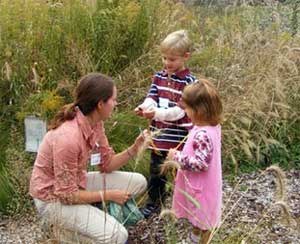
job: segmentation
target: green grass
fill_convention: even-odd
[[[11,185],[10,184],[9,177],[4,169],[0,169],[0,213],[6,213],[7,209],[7,207],[13,196],[13,190]]]
[[[18,133],[22,133],[24,117],[29,114],[35,114],[49,120],[61,104],[72,101],[72,92],[80,76],[92,71],[99,71],[113,76],[118,88],[118,109],[111,120],[106,123],[106,131],[112,146],[118,153],[132,144],[139,132],[139,127],[146,128],[147,122],[136,117],[132,111],[144,98],[151,82],[151,75],[162,67],[157,46],[167,33],[185,27],[190,33],[195,46],[188,66],[197,77],[205,76],[213,81],[219,89],[224,105],[223,142],[222,152],[224,173],[235,174],[261,169],[275,163],[286,169],[299,168],[299,160],[300,88],[299,35],[294,33],[298,22],[291,18],[293,10],[290,5],[244,6],[221,8],[217,4],[209,7],[202,5],[189,9],[180,3],[175,4],[167,1],[136,0],[114,1],[97,0],[95,5],[82,1],[64,1],[64,5],[31,0],[23,2],[3,0],[0,4],[0,79],[1,121],[0,148],[1,166],[19,162],[16,155],[21,155],[28,161],[26,165],[32,164],[32,159],[27,159],[24,147],[12,145],[12,150],[6,146],[14,135],[10,135],[10,127],[19,120],[16,129]],[[149,155],[147,152],[141,162],[132,161],[125,169],[138,171],[148,176]]]
[[[137,136],[140,134],[140,130],[147,129],[148,125],[148,121],[139,117],[138,118],[132,110],[127,112],[120,112],[115,114],[106,124],[106,133],[108,137],[109,142],[113,147],[116,152],[120,152],[126,149],[129,145],[133,144]],[[124,170],[133,171],[139,172],[145,175],[149,175],[149,171],[148,173],[150,159],[148,151],[145,151],[145,155],[138,161],[134,159],[127,165],[124,168]]]

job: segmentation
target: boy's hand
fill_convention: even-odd
[[[134,110],[134,111],[136,114],[137,115],[143,117],[143,109],[140,107],[136,107]]]
[[[143,111],[143,117],[147,118],[148,119],[153,119],[154,115],[155,115],[155,111],[154,110],[151,110],[147,111]]]
[[[139,106],[135,108],[134,111],[137,115],[143,117],[147,119],[153,119],[153,118],[155,114],[155,110],[144,110],[140,107]]]
[[[172,160],[173,160],[174,157],[177,151],[178,150],[172,149],[170,149],[168,155],[167,154],[167,159]]]

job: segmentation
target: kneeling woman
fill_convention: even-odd
[[[116,171],[136,155],[139,147],[143,144],[145,135],[140,135],[136,138],[135,143],[123,152],[116,154],[109,145],[104,129],[103,122],[110,117],[116,104],[117,90],[111,78],[98,73],[91,73],[81,79],[77,88],[74,103],[64,106],[54,119],[39,148],[30,183],[30,193],[41,216],[50,222],[58,225],[94,240],[97,243],[125,243],[128,236],[126,229],[111,216],[90,204],[103,201],[111,201],[121,204],[125,203],[128,199],[142,193],[146,188],[146,179],[140,174],[136,173]],[[101,172],[87,172],[88,164],[98,165]]]

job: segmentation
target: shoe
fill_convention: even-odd
[[[143,214],[146,219],[148,219],[151,215],[155,213],[159,213],[160,211],[160,207],[158,206],[156,206],[152,204],[147,204],[144,208],[140,208],[141,213]]]
[[[176,243],[178,244],[199,244],[201,239],[200,236],[195,235],[191,232],[186,239],[182,240],[179,242]]]
[[[200,243],[201,238],[200,235],[196,235],[191,232],[189,235],[188,240],[187,239],[188,243],[194,244],[196,244]]]

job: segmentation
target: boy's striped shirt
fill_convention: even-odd
[[[181,71],[173,74],[169,78],[166,71],[158,72],[154,75],[151,86],[147,95],[147,98],[153,99],[156,103],[158,108],[163,112],[163,109],[173,108],[179,105],[184,87],[196,81],[196,78],[192,75],[190,73],[189,69],[185,69]],[[191,122],[185,113],[182,113],[182,118],[175,120],[172,119],[168,120],[163,120],[153,119],[150,126],[151,131],[155,131],[159,130],[159,134],[152,139],[154,143],[156,148],[160,151],[167,151],[171,148],[175,148],[184,138],[187,135],[188,131],[192,126]],[[178,114],[174,114],[174,118],[178,118]],[[150,150],[154,148],[150,146]],[[172,114],[168,116],[172,116]]]

